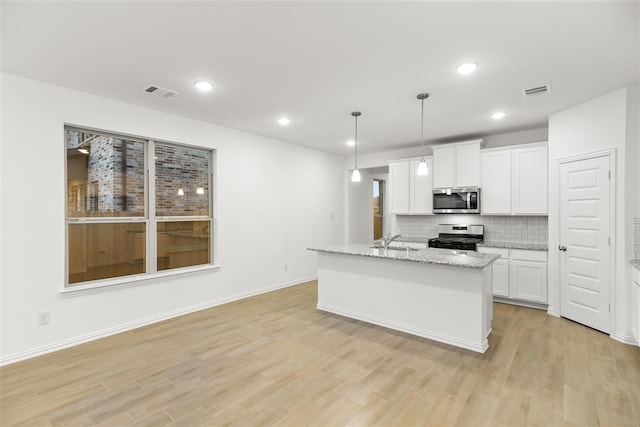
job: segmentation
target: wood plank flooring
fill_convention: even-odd
[[[573,322],[549,316],[543,311],[496,303],[489,351],[483,355],[315,310],[317,287],[315,281],[220,306],[0,368],[0,424],[43,426],[214,426],[414,426],[423,425],[520,426],[640,426],[640,350]]]

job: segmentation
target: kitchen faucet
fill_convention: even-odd
[[[399,234],[392,236],[389,233],[387,236],[383,236],[383,241],[384,249],[386,250],[388,249],[391,242],[396,239],[402,236]]]

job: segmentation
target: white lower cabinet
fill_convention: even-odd
[[[631,325],[632,335],[639,346],[640,344],[640,269],[632,268],[631,300]]]
[[[492,265],[492,274],[493,279],[492,287],[494,296],[509,297],[509,249],[493,248],[478,248],[478,252],[491,253],[500,255],[500,259],[496,260]]]
[[[509,259],[501,259],[495,261],[492,268],[493,278],[493,294],[497,296],[509,297]]]
[[[509,273],[513,283],[510,294],[511,298],[543,303],[547,303],[547,252],[537,251],[511,250],[510,258]]]
[[[495,261],[492,266],[493,280],[493,294],[498,297],[547,304],[547,251],[536,251],[479,247],[478,252],[498,254],[502,257]]]

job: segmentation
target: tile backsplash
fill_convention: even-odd
[[[488,242],[504,242],[521,243],[548,244],[548,218],[544,216],[492,216],[470,215],[445,215],[423,216],[404,216],[396,215],[398,233],[408,237],[430,238],[438,235],[437,224],[483,224],[485,234],[484,239]],[[640,231],[638,231],[638,240],[640,240]]]
[[[633,254],[633,259],[640,260],[640,218],[633,218],[632,236]]]

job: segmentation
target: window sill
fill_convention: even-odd
[[[195,275],[219,270],[221,265],[205,265],[207,266],[190,267],[172,271],[166,271],[149,274],[143,274],[114,279],[108,279],[99,282],[82,285],[76,285],[64,288],[59,291],[60,297],[69,297],[126,288],[153,283],[173,278]]]

